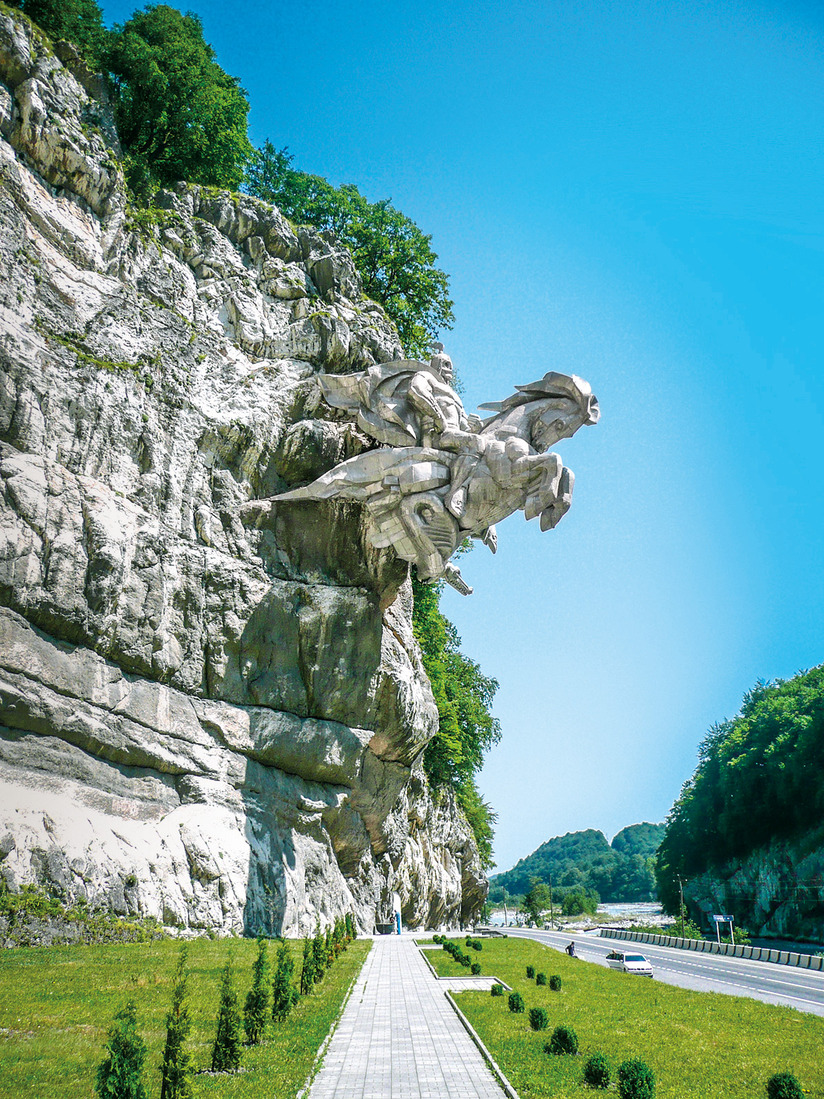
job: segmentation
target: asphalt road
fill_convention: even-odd
[[[575,943],[576,955],[584,961],[607,966],[605,956],[612,950],[643,954],[654,967],[654,979],[698,991],[710,991],[754,998],[770,1003],[787,1005],[802,1011],[824,1016],[824,971],[811,971],[778,964],[702,953],[698,954],[675,948],[598,937],[592,934],[551,932],[538,930],[508,928],[506,934],[532,938],[563,951],[572,939]],[[646,978],[627,975],[627,980],[642,980]]]

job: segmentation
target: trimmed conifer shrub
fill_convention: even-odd
[[[474,950],[480,952],[483,948],[483,944],[479,939],[473,940],[471,945]]]
[[[192,1091],[191,1079],[192,1075],[191,1054],[186,1048],[186,1042],[191,1029],[191,1019],[187,1000],[186,975],[187,948],[184,943],[181,949],[175,973],[172,1004],[166,1018],[167,1033],[161,1068],[161,1099],[191,1099]]]
[[[115,1022],[108,1034],[108,1056],[97,1069],[95,1092],[102,1099],[146,1099],[146,1093],[142,1080],[142,1071],[147,1049],[136,1028],[136,1005],[130,1000],[115,1017]]]
[[[300,982],[300,993],[307,996],[310,993],[315,982],[313,943],[311,939],[304,940],[303,955]]]
[[[570,1027],[562,1025],[555,1028],[550,1040],[544,1047],[545,1052],[551,1055],[573,1055],[578,1053],[578,1040],[575,1031]]]
[[[313,942],[313,961],[314,979],[315,983],[319,982],[324,976],[326,965],[325,937],[321,929],[319,919],[316,924],[316,930]]]
[[[529,979],[535,979],[535,967],[529,964],[526,968],[526,977]]]
[[[595,1053],[589,1059],[584,1068],[584,1081],[589,1087],[601,1089],[609,1088],[610,1083],[610,1072],[608,1063],[605,1057],[599,1053]]]
[[[525,1012],[525,1004],[523,999],[519,992],[516,991],[511,993],[508,999],[509,1011],[518,1014]]]
[[[272,988],[272,1018],[280,1020],[285,1019],[289,1014],[299,995],[292,983],[294,964],[291,952],[286,942],[282,942],[278,950],[277,965]]]
[[[218,1018],[216,1036],[212,1052],[211,1071],[233,1073],[239,1069],[242,1049],[241,1032],[241,1018],[238,1006],[230,960],[224,969]]]
[[[532,1029],[537,1031],[547,1029],[548,1025],[548,1016],[546,1010],[541,1007],[529,1009],[529,1022]]]
[[[536,975],[536,986],[546,986],[547,982],[547,979],[545,974],[539,971]]]
[[[647,1064],[638,1059],[632,1059],[621,1064],[618,1071],[618,1092],[621,1099],[654,1099],[655,1083],[654,1074]]]
[[[549,986],[550,990],[555,991],[560,991],[562,987],[562,980],[560,975],[555,974],[549,977]]]
[[[503,997],[504,991],[504,986],[500,983],[494,983],[491,988],[491,995],[494,997]]]
[[[481,975],[481,967],[479,963],[471,963],[471,971],[472,975]]]
[[[267,958],[267,944],[265,939],[258,938],[258,954],[253,966],[253,984],[245,1000],[243,1020],[247,1043],[252,1046],[261,1042],[265,1031],[269,1004],[269,970]]]
[[[767,1083],[767,1093],[768,1099],[803,1099],[803,1092],[799,1082],[792,1073],[784,1072],[772,1076]]]

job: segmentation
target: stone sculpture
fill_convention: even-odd
[[[408,359],[379,365],[351,375],[319,375],[325,402],[354,416],[362,430],[383,445],[344,461],[308,485],[277,496],[275,501],[341,499],[364,502],[369,519],[369,539],[376,548],[392,547],[398,556],[416,566],[419,579],[427,583],[442,578],[463,594],[472,594],[451,558],[467,537],[479,539],[495,552],[497,544],[495,524],[517,510],[523,510],[527,521],[539,515],[542,532],[554,528],[570,507],[574,476],[550,446],[599,420],[599,405],[587,381],[551,371],[532,384],[516,387],[517,392],[504,401],[480,406],[495,413],[485,421],[467,415],[453,385],[452,363],[439,343],[429,364]]]

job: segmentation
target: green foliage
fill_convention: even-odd
[[[185,970],[186,952],[184,947],[181,953],[175,977],[172,1005],[166,1019],[167,1034],[161,1069],[161,1099],[191,1099],[191,1059],[185,1045],[191,1026],[191,1021],[186,996],[186,977]]]
[[[534,965],[527,965],[526,970],[526,975],[527,979],[534,979],[536,971]]]
[[[653,1072],[644,1062],[638,1059],[632,1059],[622,1063],[618,1070],[618,1092],[621,1099],[654,1099],[655,1079]]]
[[[258,938],[258,953],[253,966],[253,984],[246,997],[243,1020],[247,1043],[251,1045],[257,1045],[264,1037],[269,1004],[269,972],[267,956],[267,943],[265,939]]]
[[[301,995],[309,995],[315,982],[315,974],[313,944],[311,939],[304,940],[301,972],[300,981],[300,991]]]
[[[76,942],[78,928],[82,942],[93,943],[136,941],[145,942],[168,937],[153,917],[125,920],[104,909],[94,911],[83,898],[69,903],[34,884],[23,885],[18,892],[10,892],[4,878],[0,877],[0,913],[6,920],[5,936],[8,945],[19,946],[37,945],[41,920],[51,924],[51,938],[55,944],[60,942],[60,924],[70,925],[72,929],[66,928],[66,939]]]
[[[521,904],[521,911],[529,921],[541,925],[543,913],[551,909],[552,893],[548,885],[534,878]]]
[[[548,1016],[546,1010],[540,1007],[530,1009],[529,1015],[530,1028],[537,1031],[547,1029],[548,1025]]]
[[[166,1039],[161,1067],[161,1099],[191,1099],[192,1092],[191,1085],[192,1070],[191,1055],[186,1046],[192,1025],[187,997],[187,981],[186,966],[188,953],[185,945],[181,948],[174,977],[172,1004],[166,1018]]]
[[[585,1065],[583,1075],[584,1081],[589,1087],[599,1089],[605,1089],[609,1087],[611,1081],[609,1065],[605,1057],[600,1053],[595,1053],[588,1060]]]
[[[561,976],[557,974],[552,974],[549,979],[549,987],[551,991],[560,991],[562,987],[562,980]]]
[[[389,199],[371,203],[351,183],[336,188],[324,178],[297,170],[293,166],[293,158],[286,149],[278,150],[269,141],[253,155],[247,171],[246,188],[251,194],[277,205],[292,221],[332,231],[339,242],[350,250],[368,296],[382,305],[395,323],[408,356],[428,359],[431,342],[441,330],[450,328],[454,317],[448,293],[448,276],[434,265],[438,257],[431,248],[431,240],[409,218],[393,207]]]
[[[575,889],[565,895],[561,906],[563,914],[569,916],[575,916],[585,914],[593,915],[597,910],[600,898],[597,892],[580,889]]]
[[[550,1040],[544,1047],[546,1053],[554,1056],[565,1055],[573,1055],[578,1053],[578,1040],[576,1032],[569,1026],[562,1025],[555,1028]]]
[[[136,1029],[136,1007],[132,1000],[115,1017],[115,1023],[108,1034],[108,1056],[98,1068],[96,1080],[96,1094],[102,1099],[146,1099],[146,1092],[142,1080],[142,1069],[146,1054],[146,1048]]]
[[[314,976],[314,980],[316,983],[322,980],[327,965],[325,937],[322,931],[318,920],[316,924],[316,932],[312,942],[312,956]]]
[[[232,973],[231,962],[227,962],[223,972],[220,1003],[217,1024],[216,1036],[212,1051],[211,1072],[235,1072],[239,1070],[241,1055],[241,1018]]]
[[[486,752],[501,739],[500,724],[489,711],[498,685],[497,681],[484,675],[478,665],[460,652],[460,639],[454,626],[440,611],[439,604],[442,585],[425,585],[413,578],[414,605],[413,629],[422,653],[424,667],[431,684],[439,715],[439,731],[424,751],[424,766],[431,785],[452,787],[473,831],[483,866],[492,865],[493,828],[496,817],[490,806],[480,797],[473,777],[481,768]]]
[[[102,22],[102,12],[95,0],[9,0],[9,6],[20,9],[53,40],[65,39],[72,42],[84,57],[91,69],[97,66],[106,41],[106,32]]]
[[[481,967],[480,963],[471,963],[471,971],[472,975],[481,975]]]
[[[504,889],[510,895],[524,895],[534,880],[543,883],[552,882],[554,900],[559,910],[568,894],[596,895],[607,902],[651,901],[655,896],[654,855],[664,833],[664,825],[643,823],[629,826],[618,833],[610,846],[602,832],[592,829],[552,838],[516,864],[513,869],[490,877],[490,898],[496,903],[502,902]]]
[[[287,943],[283,942],[278,949],[277,966],[273,982],[272,997],[272,1018],[282,1020],[288,1016],[297,1000],[299,993],[294,987],[292,981],[294,966],[292,954]]]
[[[104,58],[112,78],[112,90],[119,135],[125,151],[127,178],[135,193],[148,196],[152,189],[181,180],[237,189],[242,181],[245,164],[252,151],[246,134],[248,103],[244,89],[216,63],[213,48],[204,41],[200,19],[190,11],[186,15],[163,3],[135,12],[125,24],[114,29]]]
[[[509,1011],[516,1014],[520,1014],[525,1012],[525,1004],[523,998],[519,992],[515,991],[509,995],[508,1000]]]
[[[494,983],[491,988],[491,995],[494,997],[503,997],[504,992],[504,988],[503,984],[499,983]]]
[[[768,1081],[766,1087],[768,1099],[803,1099],[803,1091],[797,1079],[792,1073],[785,1072],[773,1075]]]
[[[698,768],[683,788],[669,815],[656,864],[659,894],[667,911],[677,915],[679,904],[678,874],[685,880],[719,868],[732,859],[740,860],[775,839],[791,840],[820,825],[824,808],[824,665],[800,674],[787,681],[757,684],[745,697],[738,716],[713,727],[700,746]]]
[[[547,980],[546,975],[542,972],[537,972],[535,978],[536,982],[536,986],[547,986]]]

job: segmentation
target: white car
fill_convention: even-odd
[[[609,967],[626,973],[653,977],[653,968],[647,959],[642,954],[629,954],[613,951],[605,957]]]

